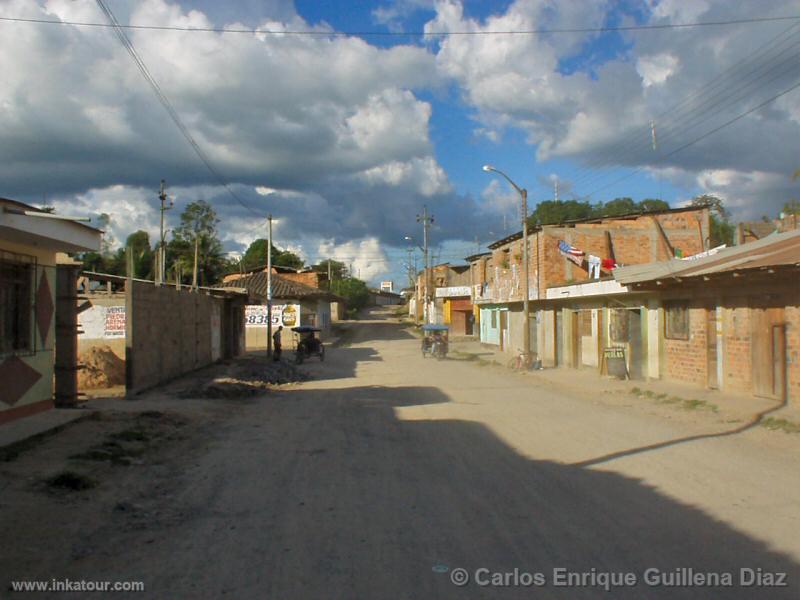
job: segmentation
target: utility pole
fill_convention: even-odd
[[[268,224],[267,249],[267,337],[267,356],[271,358],[273,349],[272,348],[272,259],[271,255],[272,241],[272,224],[273,218],[271,214],[267,218]]]
[[[166,193],[166,183],[163,178],[160,183],[159,199],[161,203],[160,212],[160,243],[158,256],[157,279],[157,284],[162,285],[165,281],[166,264],[165,255],[165,211],[170,210],[174,204],[172,200],[169,201],[169,205],[167,206],[168,197]]]
[[[196,232],[195,237],[194,257],[193,274],[192,285],[193,291],[197,291],[198,287],[198,256],[199,240],[199,236]]]
[[[428,215],[427,206],[424,205],[422,214],[417,216],[417,222],[421,222],[423,226],[423,243],[424,265],[423,308],[423,317],[425,324],[430,323],[429,296],[429,278],[430,278],[428,241],[430,225],[435,221],[433,215]]]

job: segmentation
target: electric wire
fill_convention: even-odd
[[[731,107],[745,97],[733,95],[757,84],[770,74],[786,65],[790,67],[764,83],[770,83],[784,76],[800,66],[800,55],[793,55],[784,59],[754,79],[748,79],[780,56],[800,45],[800,39],[790,45],[749,71],[732,85],[720,75],[689,98],[695,103],[688,107],[684,114],[678,113],[675,118],[656,122],[659,146],[664,146],[679,134],[692,129],[701,123],[700,117],[714,111],[712,117],[718,116],[722,107]],[[598,180],[608,176],[605,172],[599,171],[600,165],[621,164],[628,161],[630,156],[636,156],[650,151],[650,125],[640,127],[623,141],[619,142],[592,162],[591,166],[578,171],[579,175],[569,179],[573,189],[580,186],[588,187]],[[756,61],[750,60],[736,65],[722,74],[727,75],[751,66]],[[662,115],[670,114],[676,107],[687,104],[685,99],[666,111]],[[633,136],[637,141],[632,144],[624,145]],[[778,38],[774,39],[760,49],[763,50]],[[761,89],[766,87],[762,82]]]
[[[663,158],[667,158],[695,144],[740,120],[746,116],[760,109],[781,97],[800,87],[800,82],[798,82],[768,99],[742,113],[698,137],[664,155]],[[646,167],[642,166],[622,177],[600,188],[594,190],[588,194],[589,197],[631,177]]]
[[[210,173],[217,181],[238,203],[251,212],[261,217],[262,215],[255,210],[239,197],[215,168],[204,151],[199,145],[180,117],[170,101],[148,69],[146,65],[110,9],[103,0],[96,0],[97,4],[109,20],[110,24],[118,39],[133,60],[144,79],[149,85],[173,122]]]
[[[230,34],[253,34],[334,37],[341,36],[376,37],[421,37],[425,38],[462,36],[522,35],[577,34],[662,30],[729,26],[800,20],[800,16],[794,15],[682,23],[672,23],[641,25],[630,25],[572,28],[549,28],[514,30],[475,30],[453,31],[380,31],[293,30],[258,28],[191,27],[168,25],[114,25],[123,29]],[[79,21],[69,21],[33,18],[13,17],[0,17],[0,21],[10,22],[104,28],[112,27],[108,23]]]

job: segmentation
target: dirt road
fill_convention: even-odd
[[[611,597],[797,597],[800,592],[800,479],[796,453],[762,444],[756,433],[681,442],[703,431],[704,424],[670,422],[633,410],[580,400],[536,385],[534,379],[460,361],[421,359],[417,339],[389,319],[351,324],[349,343],[330,351],[325,362],[304,365],[314,380],[242,401],[174,401],[152,395],[146,401],[198,421],[153,464],[134,465],[99,488],[55,498],[28,489],[27,502],[40,495],[42,504],[22,507],[0,500],[4,540],[0,570],[6,578],[141,580],[147,585],[144,597],[241,598],[589,598],[604,595],[607,573],[619,574]],[[49,524],[67,521],[65,530],[52,530],[45,544],[22,525],[39,516],[38,534]],[[557,568],[584,575],[578,585],[560,587]],[[790,587],[741,586],[751,581],[779,583],[784,572]],[[708,588],[697,577],[714,573],[722,587]],[[462,588],[459,578],[463,567],[469,580]]]

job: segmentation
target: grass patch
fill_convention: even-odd
[[[664,393],[664,398],[660,399],[661,400],[656,400],[657,403],[662,404],[675,404],[680,403],[684,400],[682,398],[675,396],[669,396]]]
[[[47,479],[46,483],[49,487],[74,491],[79,491],[94,488],[98,483],[89,477],[72,471],[63,471]]]
[[[780,430],[786,433],[800,433],[800,424],[786,419],[782,419],[771,417],[769,417],[764,419],[759,423],[761,426],[771,430]]]
[[[633,387],[630,391],[630,393],[637,396],[642,394],[642,390],[638,387]]]
[[[710,410],[713,412],[718,412],[718,406],[712,403],[706,401],[694,399],[688,400],[682,400],[681,407],[686,410]]]

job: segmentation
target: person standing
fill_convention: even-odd
[[[273,341],[273,360],[277,362],[280,360],[282,348],[281,333],[283,329],[283,326],[279,326],[275,332],[272,337]]]

